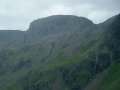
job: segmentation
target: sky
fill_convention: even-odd
[[[64,15],[73,15],[85,17],[91,20],[95,23],[100,23],[111,17],[120,13],[120,0],[0,0],[0,30],[9,30],[7,29],[14,30],[27,30],[29,26],[30,22],[31,22],[36,19],[46,17],[48,16],[61,14]]]

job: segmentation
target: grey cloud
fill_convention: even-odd
[[[57,14],[69,14],[73,15],[82,16],[86,17],[92,20],[93,22],[98,23],[102,22],[108,18],[119,13],[120,13],[120,0],[85,0],[0,0],[0,29],[17,29],[26,30],[28,27],[30,22],[35,19],[44,17]]]

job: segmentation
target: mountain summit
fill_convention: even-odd
[[[56,32],[64,31],[68,30],[71,31],[71,29],[75,29],[75,30],[80,28],[83,29],[86,27],[84,26],[89,26],[93,24],[92,21],[89,20],[83,17],[79,17],[70,15],[53,15],[55,16],[50,16],[45,18],[39,19],[36,20],[31,23],[29,29],[27,30],[31,31],[34,30],[32,31],[38,30],[42,33],[49,33],[57,31]]]

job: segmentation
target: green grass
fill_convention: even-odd
[[[96,78],[94,79],[96,80],[94,80],[87,86],[85,90],[120,90],[120,60],[119,62],[115,63],[117,62],[112,63],[109,68],[105,70],[101,73],[97,74]]]
[[[109,68],[108,76],[102,82],[101,90],[112,90],[113,89],[113,90],[120,90],[120,62],[117,63],[114,63],[113,65],[110,66],[110,68]],[[112,88],[112,89],[111,88]],[[114,89],[113,88],[114,88]]]

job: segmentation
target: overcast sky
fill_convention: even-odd
[[[110,17],[115,15],[119,13],[120,13],[120,0],[0,0],[0,29],[12,29],[23,30],[27,30],[29,26],[30,22],[36,19],[52,15],[62,14],[65,15],[74,15],[86,17],[90,19],[95,23],[99,23],[102,22]]]

